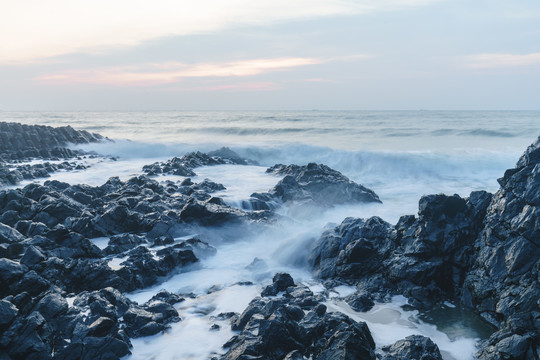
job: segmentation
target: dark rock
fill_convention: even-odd
[[[116,324],[114,321],[106,317],[100,317],[91,324],[89,326],[88,336],[103,337],[109,334],[115,328]]]
[[[20,264],[20,263],[4,258],[0,258],[0,280],[3,285],[9,284],[21,278],[22,276],[27,270],[26,266]],[[0,293],[1,292],[6,289],[0,289]]]
[[[25,238],[20,232],[13,228],[9,226],[2,223],[0,223],[0,242],[6,243],[10,243],[19,242],[25,239]]]
[[[3,340],[7,340],[8,355],[16,359],[50,359],[51,348],[50,344],[52,332],[44,317],[39,312],[31,312],[24,320],[12,325],[4,334]]]
[[[370,310],[374,305],[373,299],[366,293],[355,292],[344,299],[350,307],[354,310],[360,312],[365,312]]]
[[[11,303],[11,302],[4,300],[0,300],[0,331],[1,331],[5,328],[11,323],[18,313],[19,312],[16,306]]]
[[[274,275],[272,284],[268,286],[262,291],[261,296],[276,296],[279,292],[284,291],[290,286],[294,286],[294,282],[292,278],[289,274],[285,273],[278,273]]]
[[[382,349],[385,353],[382,358],[382,360],[420,359],[423,360],[443,360],[437,345],[428,338],[420,335],[407,336],[404,340],[400,340],[390,346],[383,347]]]
[[[55,358],[68,360],[67,359],[73,360],[78,359],[90,360],[92,359],[109,360],[119,359],[131,353],[129,340],[120,336],[106,336],[104,337],[86,337],[83,342],[77,342],[69,344],[58,353]]]
[[[358,323],[344,315],[335,313],[326,314],[324,305],[315,302],[302,308],[296,304],[302,303],[306,304],[305,299],[314,295],[304,288],[295,286],[293,281],[288,274],[278,274],[275,278],[275,283],[279,283],[281,289],[286,287],[287,291],[282,298],[259,297],[252,300],[244,312],[232,321],[232,330],[241,331],[223,346],[229,350],[221,359],[301,359],[305,358],[324,359],[375,359],[374,349],[375,345],[367,327],[364,323]],[[304,310],[309,312],[304,315]]]
[[[52,319],[66,312],[68,308],[68,304],[66,300],[60,295],[56,293],[51,293],[44,296],[36,305],[35,310],[37,311],[45,317],[45,319]]]
[[[130,250],[139,245],[146,243],[146,239],[141,236],[133,234],[121,234],[123,235],[112,236],[109,241],[108,246],[103,250],[107,254],[118,254]]]
[[[33,296],[36,296],[41,293],[47,290],[52,284],[33,270],[25,273],[23,277],[19,282],[15,284],[14,289],[16,293],[20,293],[25,292]]]
[[[34,246],[29,246],[26,250],[22,258],[21,259],[21,263],[29,267],[31,267],[46,259],[45,255],[36,247]]]
[[[373,191],[353,182],[339,172],[321,164],[311,163],[305,166],[292,165],[286,166],[281,164],[268,168],[266,172],[285,176],[269,193],[274,197],[278,198],[284,202],[307,203],[322,206],[329,206],[340,204],[362,202],[381,202],[379,198]]]
[[[185,300],[184,298],[176,294],[171,293],[165,290],[161,290],[149,300],[151,302],[155,300],[160,300],[165,302],[171,305],[181,302]]]

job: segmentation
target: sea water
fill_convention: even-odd
[[[419,199],[423,194],[446,193],[466,197],[473,190],[498,191],[497,178],[514,165],[522,152],[540,133],[540,112],[373,111],[221,112],[36,112],[0,112],[0,121],[61,126],[67,125],[100,133],[115,141],[78,147],[112,157],[80,160],[89,169],[54,173],[51,178],[71,183],[102,184],[112,175],[125,179],[142,174],[142,166],[197,150],[210,151],[226,145],[243,156],[259,162],[259,166],[228,165],[197,168],[194,182],[208,178],[224,185],[227,189],[216,194],[232,206],[239,207],[253,192],[268,191],[280,178],[266,173],[265,168],[278,163],[303,165],[312,162],[324,163],[376,192],[384,203],[337,206],[330,209],[299,213],[286,208],[281,209],[282,220],[272,225],[248,231],[231,226],[214,229],[192,229],[193,234],[217,247],[218,253],[154,286],[126,295],[142,304],[163,288],[176,293],[190,294],[186,301],[176,305],[182,319],[163,334],[133,340],[133,359],[205,359],[224,352],[221,345],[233,335],[227,321],[216,317],[220,312],[241,312],[271,279],[276,271],[285,271],[315,291],[324,291],[319,282],[312,278],[306,261],[310,247],[325,229],[341,222],[346,216],[363,217],[378,216],[393,224],[403,215],[416,213]],[[343,288],[331,293],[327,305],[330,311],[341,311],[355,319],[367,322],[379,348],[411,334],[420,334],[431,337],[439,346],[445,359],[471,359],[476,342],[489,334],[473,318],[449,302],[429,313],[419,313],[408,308],[404,298],[398,297],[389,303],[376,305],[369,313],[356,313],[340,299],[354,289]],[[182,181],[182,177],[161,175],[157,180]],[[111,259],[112,267],[120,266],[120,259]],[[219,331],[209,331],[213,323],[221,327]],[[107,239],[100,238],[95,241],[105,247]],[[260,266],[249,266],[257,258]]]

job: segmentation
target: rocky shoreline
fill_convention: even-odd
[[[283,206],[329,207],[352,202],[381,202],[377,194],[323,164],[275,165],[266,171],[282,178],[267,193],[254,193],[241,209],[231,207],[213,193],[225,187],[208,179],[197,183],[189,179],[160,183],[152,177],[167,174],[194,177],[199,166],[227,164],[249,165],[254,163],[225,148],[207,154],[196,152],[143,167],[143,175],[124,181],[112,177],[102,186],[72,185],[57,181],[26,185],[23,189],[0,190],[0,359],[118,359],[130,353],[131,339],[164,332],[171,323],[182,321],[174,306],[190,295],[160,292],[142,305],[128,299],[125,293],[155,285],[176,273],[196,268],[199,261],[220,251],[197,237],[184,238],[194,230],[233,224],[248,232],[272,225],[278,216],[276,210]],[[366,311],[377,301],[387,301],[395,294],[405,295],[413,307],[424,310],[449,300],[472,309],[495,328],[492,337],[480,344],[477,359],[535,359],[539,356],[540,333],[539,286],[540,254],[540,137],[499,181],[501,188],[496,194],[475,191],[468,197],[431,195],[420,198],[418,216],[403,216],[395,226],[377,217],[366,219],[347,218],[338,226],[323,233],[310,250],[309,265],[328,290],[341,284],[354,285],[358,291],[344,299],[355,311]],[[226,353],[217,359],[442,359],[438,348],[429,338],[411,336],[377,352],[368,326],[340,313],[326,311],[327,293],[316,294],[286,273],[277,273],[273,281],[241,314],[224,314],[237,334],[224,345]],[[12,144],[11,150],[2,148],[2,159],[25,160],[32,158],[49,159],[51,152],[73,143],[104,141],[101,136],[66,128],[35,127],[13,124],[0,124]],[[107,246],[99,249],[89,238],[110,237]],[[15,142],[9,134],[28,133]],[[80,155],[66,150],[70,158]],[[10,179],[0,184],[14,184]]]
[[[84,170],[86,166],[70,160],[96,155],[69,148],[68,146],[100,142],[109,140],[98,134],[75,130],[69,126],[53,128],[49,126],[35,125],[25,125],[17,123],[10,123],[0,122],[0,185],[15,185],[25,180],[49,177],[51,173],[61,170],[71,171],[76,170]],[[34,159],[49,160],[49,162],[34,164],[24,164]]]

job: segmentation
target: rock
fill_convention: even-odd
[[[366,359],[375,360],[374,349],[375,345],[367,327],[364,323],[357,323],[345,315],[336,313],[327,314],[325,306],[315,301],[311,303],[305,301],[314,295],[306,288],[294,286],[294,282],[288,274],[277,274],[274,278],[276,284],[280,284],[279,288],[287,288],[286,293],[281,297],[276,298],[258,297],[252,300],[244,312],[232,321],[232,330],[241,331],[223,346],[228,349],[222,359],[226,360],[239,359],[301,359],[305,358],[324,359]],[[296,304],[304,304],[303,308]]]
[[[119,359],[127,355],[131,354],[129,340],[118,336],[107,336],[103,337],[86,337],[83,342],[78,342],[69,344],[56,355],[55,358],[62,359],[82,359],[86,360],[97,359],[110,360]]]
[[[175,157],[165,162],[157,162],[153,164],[144,166],[143,171],[149,175],[166,174],[189,177],[197,175],[193,171],[196,167],[226,164],[235,164],[242,165],[255,164],[255,162],[242,158],[229,148],[222,148],[207,154],[200,152],[195,152],[189,153],[179,158]],[[182,183],[183,186],[192,184],[186,183]]]
[[[20,232],[13,228],[9,226],[2,223],[0,223],[0,242],[7,243],[11,243],[23,241],[25,238]]]
[[[433,360],[443,360],[438,347],[438,346],[426,337],[418,335],[407,336],[404,340],[400,340],[390,346],[383,347],[382,349],[385,353],[381,360],[393,360],[410,359]]]
[[[126,330],[133,337],[148,336],[153,335],[167,328],[167,324],[180,321],[178,313],[171,304],[160,300],[150,300],[141,308],[132,305],[124,315],[124,319],[127,326]]]
[[[80,150],[73,150],[66,147],[70,144],[81,144],[93,142],[99,142],[105,140],[101,135],[90,133],[86,131],[78,131],[68,126],[55,128],[39,125],[23,125],[16,123],[10,123],[0,122],[0,185],[14,185],[24,180],[50,176],[49,173],[62,169],[72,169],[84,167],[81,164],[77,165],[66,162],[62,163],[28,164],[19,165],[11,164],[12,169],[3,166],[2,162],[29,160],[36,158],[48,159],[57,158],[72,158],[85,153]]]
[[[362,219],[346,218],[341,225],[333,229],[326,231],[314,245],[309,256],[309,262],[313,266],[315,275],[322,278],[329,278],[337,275],[345,277],[360,277],[380,271],[382,261],[391,255],[396,246],[395,242],[390,239],[391,226],[378,217],[373,217],[366,220]]]
[[[45,296],[36,304],[35,310],[42,314],[45,319],[52,319],[66,312],[68,308],[68,304],[66,300],[62,296],[57,293],[51,293]]]
[[[146,243],[146,239],[142,236],[137,235],[133,234],[121,234],[123,235],[112,236],[109,241],[108,246],[103,250],[107,254],[118,254],[130,250],[139,245]]]
[[[29,246],[26,250],[22,258],[21,259],[21,263],[29,267],[31,267],[46,259],[45,255],[36,247],[34,246]]]
[[[192,223],[196,223],[205,226],[215,226],[227,223],[237,223],[248,219],[247,214],[241,210],[221,205],[205,203],[192,199],[183,207],[180,215],[180,219],[185,222]]]
[[[261,296],[276,296],[279,292],[284,291],[290,286],[294,286],[294,282],[292,278],[289,274],[285,273],[278,273],[274,275],[272,284],[268,286],[262,291]]]
[[[149,300],[151,302],[156,300],[160,300],[165,302],[171,305],[181,302],[185,300],[184,298],[176,294],[171,293],[166,290],[161,290]]]
[[[5,332],[3,340],[9,341],[6,345],[8,355],[12,358],[19,359],[51,359],[51,348],[52,332],[50,327],[44,317],[39,313],[34,311],[27,316],[24,321],[13,325],[9,330]]]
[[[0,331],[1,331],[7,327],[13,320],[17,315],[19,311],[18,311],[17,307],[10,302],[5,300],[0,300]]]
[[[20,263],[4,258],[0,258],[0,280],[3,285],[7,285],[17,280],[22,277],[22,276],[27,270],[26,266],[20,264]],[[0,289],[0,294],[4,289]]]
[[[226,161],[229,161],[230,164],[245,165],[258,165],[257,162],[249,159],[243,158],[238,154],[229,148],[227,147],[223,147],[217,150],[211,151],[207,154],[211,157],[216,158],[220,158]]]
[[[418,219],[411,215],[402,217],[394,227],[378,219],[345,219],[341,225],[325,232],[312,248],[309,260],[315,276],[332,281],[344,280],[356,283],[358,290],[375,299],[383,300],[390,294],[403,294],[416,308],[430,308],[436,303],[449,299],[469,307],[498,329],[482,346],[477,356],[481,359],[513,358],[518,359],[534,358],[538,356],[538,348],[532,339],[538,339],[538,302],[540,287],[537,275],[540,271],[540,209],[537,201],[540,182],[540,137],[523,155],[514,169],[507,170],[499,182],[502,188],[494,195],[481,191],[471,193],[470,198],[461,198],[457,195],[430,195],[420,198]],[[286,173],[294,169],[277,168]],[[351,296],[348,301],[355,305],[355,298]]]
[[[88,336],[103,337],[107,335],[115,328],[116,324],[114,321],[109,318],[105,317],[100,317],[92,323],[89,327]]]
[[[25,292],[33,296],[36,296],[45,291],[51,286],[51,283],[33,270],[32,270],[24,274],[23,278],[17,283],[14,286],[15,293],[21,293]]]
[[[350,307],[354,310],[360,312],[365,312],[370,310],[374,305],[374,303],[372,299],[367,293],[363,292],[355,292],[344,299]]]
[[[339,172],[321,164],[311,163],[305,166],[292,165],[286,166],[281,164],[268,168],[266,172],[285,176],[269,193],[274,197],[278,198],[284,202],[306,203],[325,207],[340,204],[363,202],[381,202],[379,198],[373,191],[353,182]]]

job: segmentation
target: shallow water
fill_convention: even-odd
[[[476,189],[494,192],[499,188],[496,180],[508,168],[513,167],[519,156],[540,132],[540,112],[335,112],[152,112],[0,113],[0,121],[12,121],[60,126],[65,125],[102,133],[116,141],[78,147],[118,158],[82,159],[88,170],[54,173],[49,179],[99,186],[112,176],[119,176],[123,181],[140,174],[143,166],[196,150],[207,151],[227,145],[243,156],[259,162],[261,166],[239,166],[229,165],[197,168],[194,182],[208,178],[228,188],[216,194],[232,206],[240,207],[252,192],[268,191],[280,178],[265,173],[266,167],[278,163],[291,164],[323,163],[340,171],[351,179],[373,189],[384,203],[338,206],[331,209],[299,212],[286,208],[281,209],[282,220],[273,225],[251,228],[190,229],[201,239],[219,248],[217,254],[166,279],[161,284],[127,295],[133,300],[144,303],[162,288],[178,293],[192,295],[176,306],[183,320],[161,335],[133,340],[133,359],[207,359],[211,354],[223,352],[220,346],[233,335],[227,321],[212,318],[221,312],[241,312],[279,270],[289,272],[297,282],[303,282],[315,291],[322,291],[322,285],[312,278],[306,263],[310,247],[329,223],[339,223],[347,216],[362,217],[379,216],[393,224],[404,214],[416,214],[418,201],[423,194],[444,193],[465,196]],[[388,345],[411,334],[421,334],[431,337],[439,346],[445,359],[470,359],[475,350],[475,343],[490,334],[475,317],[450,304],[422,314],[404,307],[406,299],[398,297],[388,304],[379,304],[367,313],[355,313],[341,299],[354,289],[342,286],[327,303],[330,310],[344,312],[355,319],[367,322],[378,346]],[[156,180],[182,181],[179,176],[158,176]],[[93,240],[101,249],[107,245],[108,238]],[[114,257],[109,264],[113,267],[120,266],[120,259]],[[247,268],[256,258],[260,259],[258,267]],[[209,331],[214,322],[220,326],[220,331]]]

